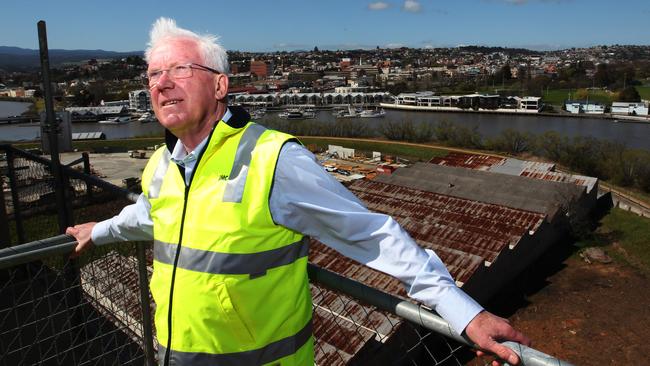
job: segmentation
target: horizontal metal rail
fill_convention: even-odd
[[[356,281],[319,267],[309,264],[308,270],[310,279],[321,284],[385,311],[392,313],[423,327],[473,348],[480,349],[475,344],[454,332],[448,322],[425,307],[411,303]],[[522,366],[572,366],[572,364],[558,359],[529,347],[513,342],[508,341],[500,343],[516,352],[520,358]]]
[[[470,341],[455,333],[446,321],[429,310],[421,306],[414,304],[319,267],[309,264],[308,270],[310,279],[382,310],[390,312],[418,325],[471,347],[478,348]],[[9,248],[0,249],[0,269],[8,268],[39,259],[60,255],[70,254],[78,242],[70,235],[61,235],[50,238],[36,241]],[[529,347],[513,342],[503,342],[503,344],[517,353],[521,359],[524,366],[572,366],[569,362],[560,360]]]

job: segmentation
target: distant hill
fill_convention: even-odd
[[[30,71],[40,67],[40,59],[39,50],[27,49],[16,47],[0,46],[0,69],[7,71]],[[125,57],[131,55],[143,56],[143,51],[121,52],[117,52],[101,50],[73,50],[49,49],[50,66],[58,66],[63,63],[74,62],[79,62],[91,59],[111,59]]]

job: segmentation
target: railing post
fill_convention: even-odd
[[[155,366],[155,361],[153,343],[153,335],[152,316],[150,306],[149,296],[148,277],[145,248],[146,244],[142,242],[138,242],[136,245],[136,252],[138,264],[138,271],[140,295],[140,300],[142,312],[142,319],[144,338],[143,336],[146,366]]]
[[[51,170],[55,181],[57,205],[58,205],[59,232],[62,233],[73,222],[70,216],[69,203],[66,198],[67,192],[67,183],[62,171],[59,158],[58,141],[59,126],[55,115],[50,76],[49,54],[47,40],[46,25],[42,20],[37,23],[39,42],[41,69],[43,80],[43,88],[45,100],[46,116],[43,130],[48,133],[49,151],[51,159]]]
[[[82,153],[83,165],[83,170],[85,174],[90,175],[91,175],[91,173],[89,155],[86,151]],[[83,182],[86,184],[87,189],[86,193],[89,200],[92,199],[93,194],[92,191],[92,185],[87,182]]]
[[[9,229],[9,223],[4,196],[4,192],[0,190],[0,248],[7,247],[11,246],[10,234]],[[0,176],[0,186],[3,182]]]
[[[14,152],[9,148],[6,153],[7,161],[7,167],[11,192],[14,216],[14,221],[15,221],[17,237],[19,242],[18,244],[26,243],[26,240],[21,212],[18,191],[18,185],[15,167],[15,157]]]

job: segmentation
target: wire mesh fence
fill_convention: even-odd
[[[0,156],[5,157],[0,163],[0,178],[3,188],[0,211],[0,218],[4,218],[8,228],[7,239],[0,241],[0,245],[9,246],[47,238],[59,234],[58,219],[63,210],[67,211],[69,224],[83,222],[91,220],[95,221],[110,217],[119,211],[127,202],[121,192],[102,188],[86,180],[78,178],[85,172],[91,172],[90,166],[81,158],[71,167],[80,173],[75,176],[68,174],[64,176],[65,184],[58,188],[53,176],[49,160],[5,145],[0,145]],[[61,207],[56,200],[56,189],[64,190],[67,207]],[[3,235],[0,231],[0,240]]]
[[[46,257],[40,260],[1,270],[2,282],[0,289],[0,365],[144,365],[142,314],[139,310],[138,287],[124,278],[121,274],[137,271],[137,264],[132,257],[133,244],[121,248],[121,254],[114,250],[103,252],[97,251],[74,261],[60,257]]]
[[[147,285],[152,272],[151,243],[124,243],[98,247],[76,260],[70,260],[68,256],[75,244],[72,238],[63,236],[66,254],[54,247],[63,244],[51,242],[59,231],[56,215],[61,210],[51,199],[55,188],[46,160],[10,150],[5,150],[7,158],[2,166],[2,177],[5,190],[3,206],[10,227],[12,244],[47,238],[52,245],[35,246],[28,261],[15,262],[12,256],[18,247],[0,250],[0,365],[134,365],[155,364],[155,330],[151,329],[153,303]],[[370,301],[354,287],[338,287],[332,285],[349,279],[323,274],[327,271],[309,265],[313,306],[315,360],[317,365],[464,365],[472,358],[467,346],[454,340],[448,333],[430,325],[422,317],[426,311],[415,317],[405,317],[391,306],[380,305],[392,302],[389,295],[370,288],[380,298],[378,302]],[[134,197],[126,199],[124,190],[96,182],[81,174],[74,174],[67,170],[67,196],[71,205],[71,219],[75,222],[96,221],[113,216]],[[32,250],[29,243],[19,246]]]

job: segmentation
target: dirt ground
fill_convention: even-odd
[[[519,279],[516,286],[526,291],[510,290],[499,295],[497,301],[487,307],[502,316],[509,318],[512,323],[532,339],[534,348],[576,365],[650,365],[650,283],[642,271],[620,261],[607,264],[594,263],[588,264],[575,253],[562,249],[555,249],[536,264],[533,269]],[[482,365],[482,361],[475,360],[471,365]],[[611,246],[609,250],[622,250]]]

